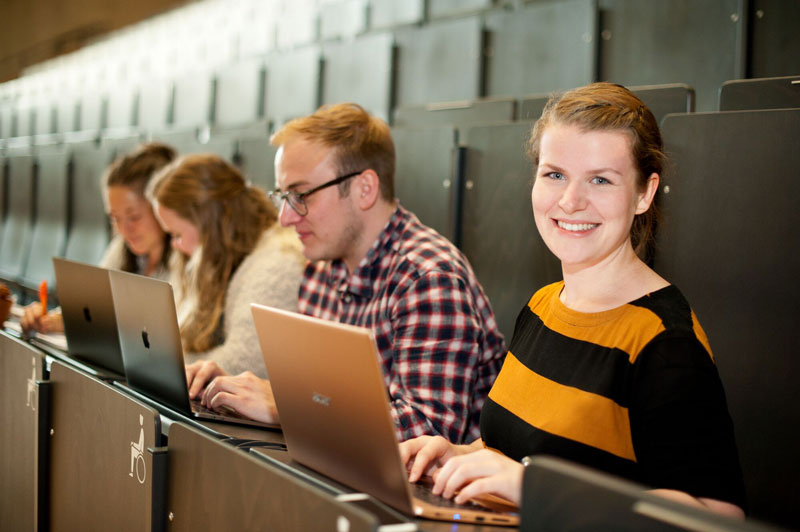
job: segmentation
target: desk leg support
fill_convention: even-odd
[[[34,482],[36,500],[34,522],[34,529],[41,532],[49,530],[49,469],[51,426],[51,398],[52,384],[48,381],[36,381],[36,407],[37,411],[35,460],[36,466]]]
[[[168,447],[158,447],[156,448],[148,448],[147,451],[151,458],[152,468],[153,473],[152,477],[150,508],[151,506],[151,521],[150,532],[164,532],[166,529],[166,508],[168,453]]]

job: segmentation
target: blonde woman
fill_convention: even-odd
[[[203,154],[181,157],[158,174],[147,190],[160,224],[172,238],[172,246],[176,252],[171,262],[172,283],[175,290],[182,338],[187,365],[210,359],[229,372],[236,373],[249,370],[263,378],[266,374],[250,310],[250,303],[255,302],[289,310],[296,310],[298,289],[305,263],[299,241],[294,232],[277,224],[277,212],[264,192],[248,184],[240,172],[232,165],[216,155]]]

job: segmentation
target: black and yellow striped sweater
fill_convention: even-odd
[[[724,393],[707,339],[686,299],[675,286],[667,287],[615,309],[598,313],[580,313],[567,308],[559,299],[563,281],[541,288],[520,312],[507,357],[481,413],[481,431],[484,444],[518,460],[532,454],[552,454],[654,487],[676,489],[701,497],[709,497],[744,506],[744,490],[732,426]]]

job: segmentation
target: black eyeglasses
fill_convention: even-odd
[[[282,206],[283,201],[286,200],[292,209],[300,216],[306,216],[308,213],[308,208],[304,199],[312,194],[321,190],[341,183],[364,172],[364,170],[340,176],[320,185],[308,191],[299,193],[292,190],[284,192],[278,189],[269,192],[269,196],[278,211]]]

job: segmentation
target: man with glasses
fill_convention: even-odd
[[[291,121],[272,137],[272,144],[279,147],[275,164],[278,189],[270,194],[280,212],[281,225],[295,227],[308,262],[299,292],[298,311],[307,315],[370,328],[375,332],[398,438],[402,440],[425,434],[438,434],[455,443],[477,439],[479,413],[505,354],[504,342],[487,299],[465,257],[448,240],[424,225],[394,199],[395,150],[388,125],[353,103],[323,107],[309,116]],[[235,377],[224,375],[216,366],[208,365],[189,374],[190,394],[197,395],[205,383],[215,377],[203,394],[203,402],[212,407],[228,406],[247,416],[270,422],[280,421],[268,383],[247,372]]]

